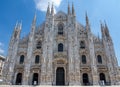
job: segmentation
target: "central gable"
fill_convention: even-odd
[[[66,20],[67,18],[67,14],[61,11],[60,11],[56,14],[55,15],[55,20]]]

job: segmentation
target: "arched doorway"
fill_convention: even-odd
[[[22,85],[22,73],[18,73],[16,79],[16,85]]]
[[[38,85],[38,73],[34,73],[33,76],[32,85]]]
[[[83,77],[83,85],[89,85],[89,81],[88,74],[86,73],[84,73],[82,77]]]
[[[65,85],[65,72],[63,67],[59,67],[58,69],[57,67],[56,74],[56,85]]]
[[[104,73],[100,73],[100,75],[99,73],[100,81],[104,81],[105,84],[106,82],[105,74]]]

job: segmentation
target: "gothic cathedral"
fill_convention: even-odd
[[[53,5],[50,9],[49,5],[48,5],[45,22],[43,22],[40,26],[36,26],[36,14],[34,17],[32,24],[30,33],[21,39],[20,38],[21,27],[22,27],[21,23],[16,24],[13,34],[11,38],[8,50],[8,55],[4,66],[3,73],[3,79],[6,84],[19,85],[71,85],[69,86],[76,85],[98,85],[102,84],[107,85],[119,85],[120,83],[120,77],[119,68],[116,56],[115,55],[113,44],[111,37],[109,33],[109,30],[106,24],[101,23],[101,31],[102,37],[100,38],[92,34],[87,13],[86,16],[86,25],[84,26],[77,22],[76,20],[76,16],[73,4],[71,9],[69,5],[68,6],[68,10],[67,14],[61,11],[60,11],[55,14],[54,13],[54,9]]]

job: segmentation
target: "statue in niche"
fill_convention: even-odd
[[[14,36],[15,39],[17,37],[18,31],[15,31]]]

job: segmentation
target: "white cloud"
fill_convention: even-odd
[[[44,11],[46,11],[48,6],[48,1],[51,5],[53,3],[55,7],[56,8],[60,6],[62,0],[34,0],[34,1],[36,5],[36,9],[42,11],[46,12]],[[56,13],[56,10],[55,11]]]
[[[4,50],[0,48],[0,54],[4,54]]]
[[[2,49],[3,45],[4,44],[0,42],[0,54],[4,54],[4,50]]]
[[[2,46],[3,45],[0,41],[0,46]]]

